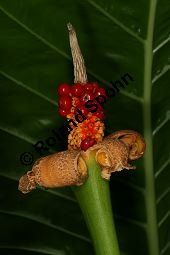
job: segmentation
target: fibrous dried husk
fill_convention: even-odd
[[[113,133],[105,138],[106,139],[110,139],[110,138],[114,139],[118,139],[124,142],[129,148],[129,160],[135,160],[139,158],[144,154],[146,147],[146,145],[143,137],[138,132],[131,130],[122,130]]]
[[[41,158],[35,162],[31,171],[28,171],[25,175],[20,178],[19,183],[19,190],[23,192],[23,193],[27,193],[36,188],[37,184],[38,185],[48,188],[62,187],[65,186],[80,185],[84,183],[88,176],[87,167],[85,162],[80,151],[73,150],[67,151],[69,150],[57,153]]]
[[[129,158],[129,148],[123,141],[116,139],[108,138],[110,139],[105,139],[101,142],[95,145],[88,150],[88,151],[92,150],[96,150],[96,161],[101,165],[102,169],[101,174],[103,178],[109,180],[112,172],[120,171],[124,169],[133,169],[137,168],[135,166],[131,166],[128,162]]]

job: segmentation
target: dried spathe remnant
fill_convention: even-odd
[[[95,145],[88,150],[96,150],[96,160],[101,166],[101,174],[103,178],[109,180],[112,172],[120,171],[124,169],[135,169],[136,167],[131,165],[128,163],[130,160],[134,160],[137,159],[143,155],[145,150],[145,144],[144,140],[142,136],[136,132],[131,130],[123,130],[114,133],[108,136],[101,142]]]
[[[118,139],[124,142],[129,148],[129,160],[135,160],[139,158],[144,154],[146,146],[144,139],[138,132],[131,130],[122,130],[120,131],[114,132],[114,133],[106,137],[106,139],[110,139],[110,138],[114,139]]]
[[[44,157],[40,158],[33,166],[32,171],[28,171],[25,175],[20,178],[19,185],[19,190],[23,192],[23,193],[27,193],[36,188],[37,184],[38,185],[48,188],[61,187],[65,186],[80,185],[84,183],[88,176],[87,167],[82,155],[82,152],[74,150],[70,151],[65,151],[57,153]]]
[[[113,139],[112,138],[108,139],[104,139],[102,142],[95,145],[88,150],[92,150],[95,149],[96,151],[96,160],[101,166],[101,176],[105,179],[109,180],[112,172],[120,171],[124,169],[135,169],[135,166],[132,166],[128,163],[129,159],[129,149],[127,145],[122,141],[117,139]]]
[[[136,132],[131,130],[123,130],[114,133],[108,136],[102,141],[94,145],[88,149],[85,153],[79,150],[69,150],[57,153],[41,158],[35,162],[33,166],[32,171],[28,171],[25,175],[20,178],[19,184],[19,188],[23,193],[27,193],[36,188],[37,184],[38,185],[48,188],[62,187],[64,186],[81,185],[85,182],[88,177],[88,172],[85,160],[86,154],[87,156],[90,151],[95,150],[96,152],[96,160],[101,166],[101,175],[104,179],[109,180],[111,175],[111,173],[125,169],[135,169],[136,167],[129,164],[129,161],[136,159],[142,156],[145,150],[145,144],[144,140],[142,136]]]
[[[111,173],[116,171],[120,171],[124,169],[133,169],[137,168],[135,166],[131,166],[128,162],[129,158],[129,149],[127,145],[123,142],[117,139],[108,139],[110,140],[105,140],[102,142],[102,146],[96,153],[96,160],[102,167],[102,171],[101,173],[102,177],[109,180],[110,178]]]

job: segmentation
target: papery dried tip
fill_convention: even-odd
[[[75,30],[71,23],[68,23],[67,26],[69,33],[70,46],[73,60],[74,70],[74,83],[78,83],[85,84],[89,81],[87,79],[86,68],[84,62],[83,55],[82,57],[81,51],[79,47],[77,38]]]
[[[73,32],[74,29],[71,23],[69,22],[68,21],[67,26],[68,30],[71,31],[72,30]]]

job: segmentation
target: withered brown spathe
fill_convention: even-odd
[[[85,152],[78,150],[69,150],[57,153],[41,158],[35,162],[31,171],[28,171],[25,175],[20,178],[19,183],[19,190],[24,193],[27,193],[36,188],[37,184],[38,185],[48,188],[61,187],[66,186],[81,185],[85,182],[88,177],[88,172],[87,167],[85,161],[85,156],[92,150],[96,150],[96,160],[101,166],[101,176],[105,179],[109,180],[112,172],[120,171],[124,169],[135,169],[136,167],[129,164],[128,161],[140,158],[144,154],[145,148],[145,143],[143,138],[140,134],[135,131],[129,130],[121,130],[123,131],[118,131],[108,136],[101,142],[91,147]]]
[[[84,183],[88,176],[87,167],[85,162],[82,156],[82,152],[74,150],[70,151],[69,150],[57,153],[38,159],[33,166],[32,170],[27,172],[25,175],[21,177],[19,181],[19,185],[18,189],[23,193],[27,193],[36,188],[37,184],[38,185],[48,188],[60,187],[67,186],[76,185],[80,185]]]
[[[96,150],[96,160],[101,166],[101,174],[103,178],[109,180],[112,172],[124,170],[122,169],[135,169],[136,167],[129,164],[128,161],[137,159],[141,157],[144,153],[146,147],[145,142],[143,138],[140,134],[135,131],[131,130],[122,130],[114,133],[108,136],[101,142],[95,145],[88,150]]]
[[[114,139],[118,139],[124,142],[128,145],[129,151],[129,160],[135,160],[139,158],[144,154],[146,147],[146,145],[143,137],[142,136],[142,135],[135,131],[131,130],[121,130],[116,132],[106,137],[106,139],[110,139],[110,138]]]

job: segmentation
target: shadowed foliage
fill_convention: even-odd
[[[170,23],[170,6],[168,0],[132,0],[128,1],[122,0],[65,0],[61,1],[51,0],[0,0],[0,73],[1,109],[0,132],[1,141],[0,146],[1,161],[0,172],[0,254],[51,255],[64,255],[95,254],[88,231],[78,204],[75,199],[70,188],[47,190],[39,189],[27,195],[21,194],[17,189],[19,177],[32,167],[21,165],[20,156],[23,152],[31,152],[35,160],[40,156],[34,149],[33,144],[40,140],[45,141],[48,137],[53,136],[52,130],[61,128],[66,122],[57,114],[57,102],[58,98],[56,90],[60,83],[64,82],[72,84],[74,77],[66,24],[69,20],[76,28],[80,46],[87,66],[89,80],[98,82],[104,87],[111,87],[111,82],[118,80],[127,72],[135,79],[127,87],[110,99],[105,108],[106,116],[106,134],[123,129],[133,129],[144,135],[147,143],[147,149],[144,158],[135,163],[137,170],[133,171],[123,171],[112,175],[110,186],[116,227],[122,255],[170,255],[170,188],[169,184],[170,174],[170,145],[169,141],[170,131],[170,92],[169,88],[170,72],[170,35],[169,31]],[[58,151],[66,149],[67,141],[66,136],[61,140],[56,139],[56,143],[50,151]]]

